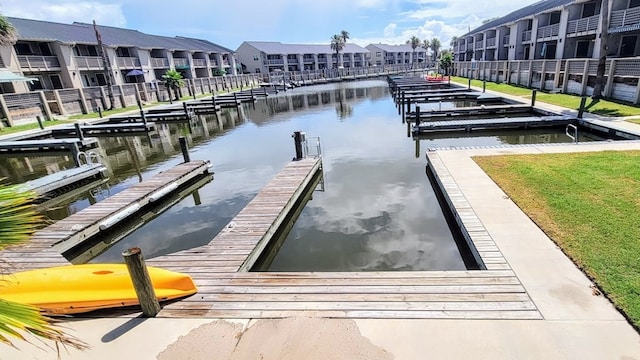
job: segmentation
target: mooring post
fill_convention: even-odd
[[[468,88],[470,91],[471,87],[471,78],[469,78],[468,81]]]
[[[577,118],[583,119],[583,116],[586,104],[587,99],[588,98],[584,96],[582,97],[581,98],[580,106],[579,108]]]
[[[415,123],[416,126],[420,125],[421,120],[420,117],[421,113],[420,108],[420,106],[416,106],[416,117]]]
[[[303,158],[302,137],[302,132],[296,130],[292,136],[294,138],[295,150],[295,158],[292,160],[300,160]]]
[[[398,105],[398,115],[401,115],[401,108],[405,107],[404,106],[404,102],[405,94],[403,90],[400,95],[400,101]]]
[[[82,141],[84,140],[84,135],[82,131],[79,123],[77,121],[74,125],[77,137]]]
[[[103,117],[102,110],[100,106],[97,106],[96,111],[98,112],[99,116],[99,118],[102,118]]]
[[[140,100],[137,100],[137,104],[139,108],[140,111],[144,110],[143,109],[142,105]]]
[[[484,94],[486,91],[486,80],[483,80],[482,91]]]
[[[146,129],[147,123],[146,115],[144,111],[145,110],[140,110],[141,119],[143,123]]]
[[[182,137],[179,137],[179,142],[181,150],[183,155],[184,161],[186,163],[190,162],[190,155],[189,153],[187,141],[185,137],[184,136],[180,136]]]
[[[237,96],[237,92],[235,92],[233,93],[235,104],[236,102],[236,106],[239,105],[238,97]]]
[[[143,313],[144,317],[155,317],[161,309],[157,298],[140,248],[135,247],[125,250],[122,254],[132,281],[133,285],[135,291]]]
[[[80,167],[81,165],[79,157],[80,150],[79,146],[77,142],[74,142],[71,146],[71,151],[73,159],[74,159],[74,163],[76,167]]]
[[[39,116],[36,116],[37,121],[40,128],[42,130],[44,129],[44,125],[42,121],[41,116],[37,115]]]
[[[532,107],[535,106],[536,98],[537,94],[537,90],[535,88],[533,91],[532,89],[532,94],[531,105]]]
[[[188,107],[186,102],[184,102],[182,103],[183,107],[183,111],[184,111],[186,117],[189,118],[189,114]]]

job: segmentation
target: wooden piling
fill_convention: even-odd
[[[535,105],[537,93],[537,90],[535,89],[531,91],[533,92],[532,93],[531,106],[534,107]]]
[[[122,254],[130,276],[144,316],[147,317],[155,317],[161,309],[159,302],[156,296],[155,291],[145,264],[143,256],[140,248],[135,247],[125,250]]]
[[[292,136],[294,139],[295,151],[295,155],[296,153],[294,160],[299,160],[303,159],[304,155],[303,156],[302,139],[302,133],[299,131],[295,131],[293,135]]]
[[[420,106],[416,106],[416,126],[420,125],[421,120],[420,117]]]
[[[180,138],[179,136],[179,142],[180,146],[183,156],[184,162],[186,163],[190,162],[190,155],[189,153],[187,141],[185,137],[181,136]]]
[[[74,125],[77,137],[82,141],[83,139],[84,141],[84,135],[82,131],[79,123],[77,121]]]
[[[582,96],[581,99],[580,106],[578,110],[578,113],[577,118],[583,119],[583,116],[586,104],[587,98],[586,96]]]

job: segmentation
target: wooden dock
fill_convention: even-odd
[[[523,104],[512,105],[489,105],[466,107],[442,110],[430,110],[420,112],[420,121],[426,121],[451,120],[472,118],[473,119],[480,117],[494,117],[492,118],[507,116],[522,116],[523,113],[529,116],[536,114],[535,108],[529,105]],[[405,120],[408,122],[414,122],[417,117],[417,112],[413,111],[405,114]],[[552,115],[551,113],[540,113],[541,116]]]
[[[574,123],[577,119],[567,116],[558,115],[554,116],[544,116],[540,117],[534,116],[527,117],[476,119],[440,121],[422,122],[418,125],[412,127],[413,134],[422,134],[434,132],[455,131],[462,131],[471,132],[472,130],[495,129],[530,128],[551,127],[567,125]]]
[[[485,271],[354,272],[248,272],[270,235],[278,226],[276,219],[285,217],[289,206],[320,165],[314,158],[288,164],[208,245],[148,260],[146,264],[191,274],[199,290],[194,296],[164,305],[157,317],[198,318],[275,318],[295,316],[314,316],[338,318],[473,319],[541,319],[540,314],[523,287],[492,241],[478,242],[478,249],[488,264]],[[136,310],[118,313],[126,316],[137,316]]]
[[[145,133],[153,131],[157,128],[154,122],[148,122],[146,123],[123,123],[117,124],[113,123],[97,124],[84,124],[80,126],[80,131],[86,136],[114,136],[131,135]],[[78,137],[76,128],[74,126],[70,127],[62,127],[51,129],[51,135],[57,138],[64,137]]]
[[[82,139],[55,139],[33,140],[5,141],[0,141],[0,153],[30,153],[37,152],[60,151],[73,151],[92,149],[98,147],[98,140],[95,138],[86,138]]]
[[[142,209],[155,198],[161,198],[161,194],[165,196],[169,194],[165,189],[177,189],[183,184],[202,175],[208,171],[210,164],[204,161],[193,161],[175,166],[125,190],[36,232],[26,244],[5,249],[0,252],[0,258],[7,260],[14,266],[15,271],[50,266],[54,264],[69,263],[60,254],[103,230],[106,222],[116,223],[136,214],[135,208]]]
[[[86,164],[79,167],[64,170],[33,180],[24,183],[19,186],[24,189],[35,192],[38,196],[42,197],[63,189],[67,190],[75,184],[90,182],[104,178],[105,174],[108,170],[103,164]]]

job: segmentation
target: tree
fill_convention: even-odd
[[[441,68],[443,68],[445,72],[445,76],[449,76],[451,67],[452,67],[453,61],[453,56],[449,50],[444,50],[441,54],[439,63]]]
[[[347,40],[350,39],[350,35],[348,31],[344,30],[342,30],[340,34],[345,44],[346,44]]]
[[[450,45],[451,47],[455,47],[457,42],[460,39],[456,36],[453,36],[450,41]]]
[[[425,49],[425,51],[429,51],[431,46],[430,41],[426,39],[425,38],[422,42],[421,47]],[[428,60],[425,55],[425,61],[427,61]]]
[[[52,320],[42,315],[39,309],[34,306],[7,301],[0,298],[0,342],[13,347],[12,338],[24,341],[30,341],[21,334],[27,333],[40,338],[53,341],[57,350],[59,345],[72,347],[78,349],[86,349],[87,345],[81,341],[66,334],[52,325]],[[7,246],[19,244],[27,240],[38,225],[42,223],[42,218],[34,209],[30,202],[34,199],[34,194],[22,190],[15,186],[0,184],[0,249]],[[0,280],[0,289],[3,281],[11,281],[9,277]]]
[[[411,47],[413,51],[412,56],[413,63],[415,63],[416,57],[415,53],[416,48],[420,46],[422,42],[421,41],[417,36],[412,36],[407,42]]]
[[[97,48],[99,56],[101,56],[103,63],[104,70],[107,74],[106,78],[107,86],[108,97],[110,102],[110,106],[109,110],[113,110],[115,107],[115,100],[112,87],[113,83],[111,67],[110,60],[105,51],[101,36],[97,28],[96,23],[94,19],[93,25],[98,45]]]
[[[16,42],[17,38],[16,32],[13,26],[4,16],[0,15],[0,46],[12,45]]]
[[[594,100],[598,100],[602,98],[602,93],[604,86],[604,75],[606,68],[608,45],[608,27],[609,9],[608,0],[601,0],[601,11],[600,18],[601,22],[600,49],[600,53],[597,67],[596,78],[592,98]]]
[[[181,73],[173,69],[168,69],[162,77],[165,81],[165,85],[169,92],[169,97],[171,100],[171,89],[174,93],[176,102],[180,99],[180,88],[184,86],[184,80]]]
[[[345,42],[343,37],[342,34],[336,34],[331,37],[331,43],[330,45],[332,50],[336,51],[336,67],[340,67],[341,66],[340,55],[340,51],[344,49],[345,45]]]
[[[434,62],[437,61],[438,55],[441,45],[440,41],[439,39],[434,37],[430,42],[430,47],[433,53],[433,58]]]

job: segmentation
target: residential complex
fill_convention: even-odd
[[[371,65],[379,66],[384,65],[402,64],[421,63],[427,60],[427,53],[424,48],[418,47],[414,49],[409,44],[397,45],[375,44],[371,44],[365,47],[371,52]]]
[[[254,73],[269,73],[275,71],[295,71],[328,69],[342,67],[347,68],[368,66],[369,58],[369,50],[352,43],[347,43],[337,56],[336,51],[332,50],[330,45],[285,44],[278,42],[244,41],[236,51],[239,60],[243,67],[243,71]]]
[[[17,31],[18,42],[13,46],[0,48],[0,67],[39,80],[30,83],[10,82],[1,84],[0,92],[5,93],[23,92],[44,89],[82,88],[106,85],[108,73],[99,52],[96,33],[92,24],[81,23],[65,24],[17,18],[7,18]],[[169,37],[145,34],[139,31],[105,26],[97,26],[105,52],[107,69],[111,74],[114,86],[129,83],[153,83],[157,80],[162,80],[162,76],[168,69],[175,69],[188,79],[207,78],[224,73],[236,75],[236,63],[233,51],[205,40],[182,37]]]
[[[601,0],[543,0],[515,11],[507,15],[489,22],[460,37],[453,46],[456,61],[482,61],[593,58],[598,58],[600,54],[601,30]],[[640,0],[609,0],[608,32],[609,36],[607,57],[632,57],[640,55]]]

